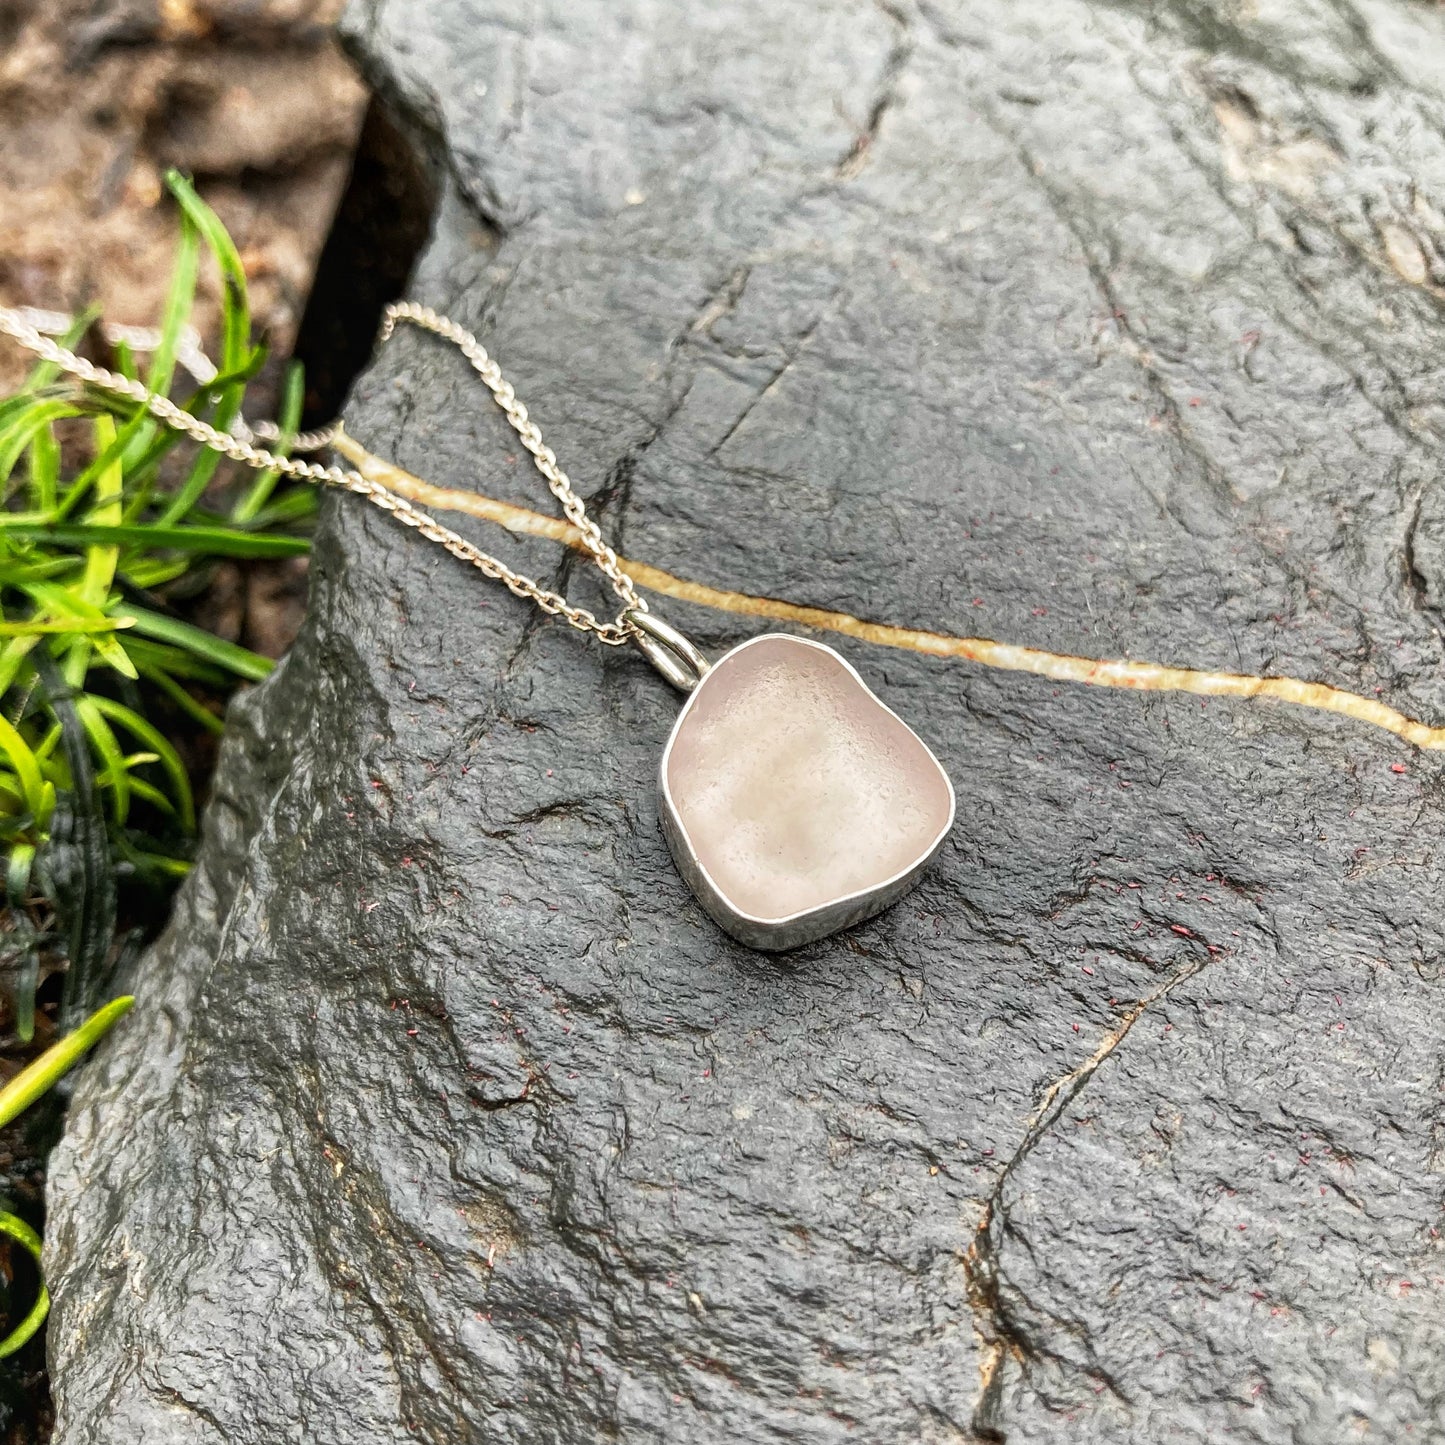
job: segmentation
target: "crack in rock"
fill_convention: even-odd
[[[973,1413],[973,1429],[981,1440],[1002,1441],[1008,1437],[998,1422],[1005,1359],[1011,1357],[1027,1367],[1028,1360],[1044,1355],[1061,1361],[1029,1332],[1002,1296],[1002,1237],[1008,1233],[1008,1208],[1003,1194],[1013,1174],[1054,1126],[1065,1109],[1127,1037],[1147,1011],[1201,971],[1211,960],[1207,943],[1165,981],[1135,1002],[1086,1059],[1048,1084],[1015,1149],[998,1172],[973,1238],[962,1258],[969,1303],[983,1350],[980,1366],[979,1389]],[[1089,1371],[1122,1403],[1129,1404],[1126,1392],[1105,1368],[1097,1364]]]

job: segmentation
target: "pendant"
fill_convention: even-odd
[[[855,669],[830,646],[786,634],[766,634],[738,645],[712,665],[678,631],[649,613],[631,612],[639,646],[667,680],[689,694],[662,754],[658,802],[663,831],[679,870],[707,912],[730,935],[752,948],[784,951],[870,918],[909,891],[941,847],[955,819],[955,796],[950,780],[927,745],[872,693]]]

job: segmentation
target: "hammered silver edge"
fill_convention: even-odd
[[[792,634],[766,633],[747,640],[725,653],[710,669],[710,674],[739,653],[763,641],[779,638],[823,651],[839,662],[870,698],[913,736],[937,768],[949,792],[948,816],[933,843],[918,861],[874,887],[777,920],[759,918],[735,909],[698,859],[673,801],[667,779],[667,767],[675,738],[703,684],[689,694],[672,727],[658,767],[659,814],[664,836],[677,868],[709,916],[735,940],[760,951],[781,952],[813,942],[872,917],[903,897],[916,883],[941,850],[956,820],[957,800],[952,782],[935,753],[910,725],[880,699],[851,663],[831,646]]]

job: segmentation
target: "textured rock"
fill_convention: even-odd
[[[84,1077],[51,1180],[55,1390],[64,1445],[628,1441],[1396,1441],[1445,1433],[1445,1077],[1439,761],[1355,722],[1284,707],[1080,688],[838,641],[938,754],[968,805],[919,890],[872,923],[779,960],[746,952],[711,927],[672,869],[655,820],[654,770],[677,703],[640,658],[590,647],[350,499],[330,499],[318,547],[309,622],[287,667],[237,707],[202,860],[169,933],[132,980],[142,1004]],[[1445,11],[1402,3],[749,3],[385,0],[352,13],[349,36],[372,76],[436,140],[451,186],[416,293],[478,326],[627,553],[719,587],[1064,651],[1318,677],[1442,719],[1441,299],[1445,285]],[[455,354],[407,334],[363,378],[347,417],[355,435],[434,482],[532,498],[541,492]],[[549,545],[468,526],[512,558],[600,607],[592,577]],[[714,653],[762,628],[743,616],[668,603],[662,611]]]

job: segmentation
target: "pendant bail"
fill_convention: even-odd
[[[682,633],[650,612],[630,607],[621,618],[636,629],[633,640],[659,673],[675,688],[684,693],[691,692],[711,668],[708,659]]]

